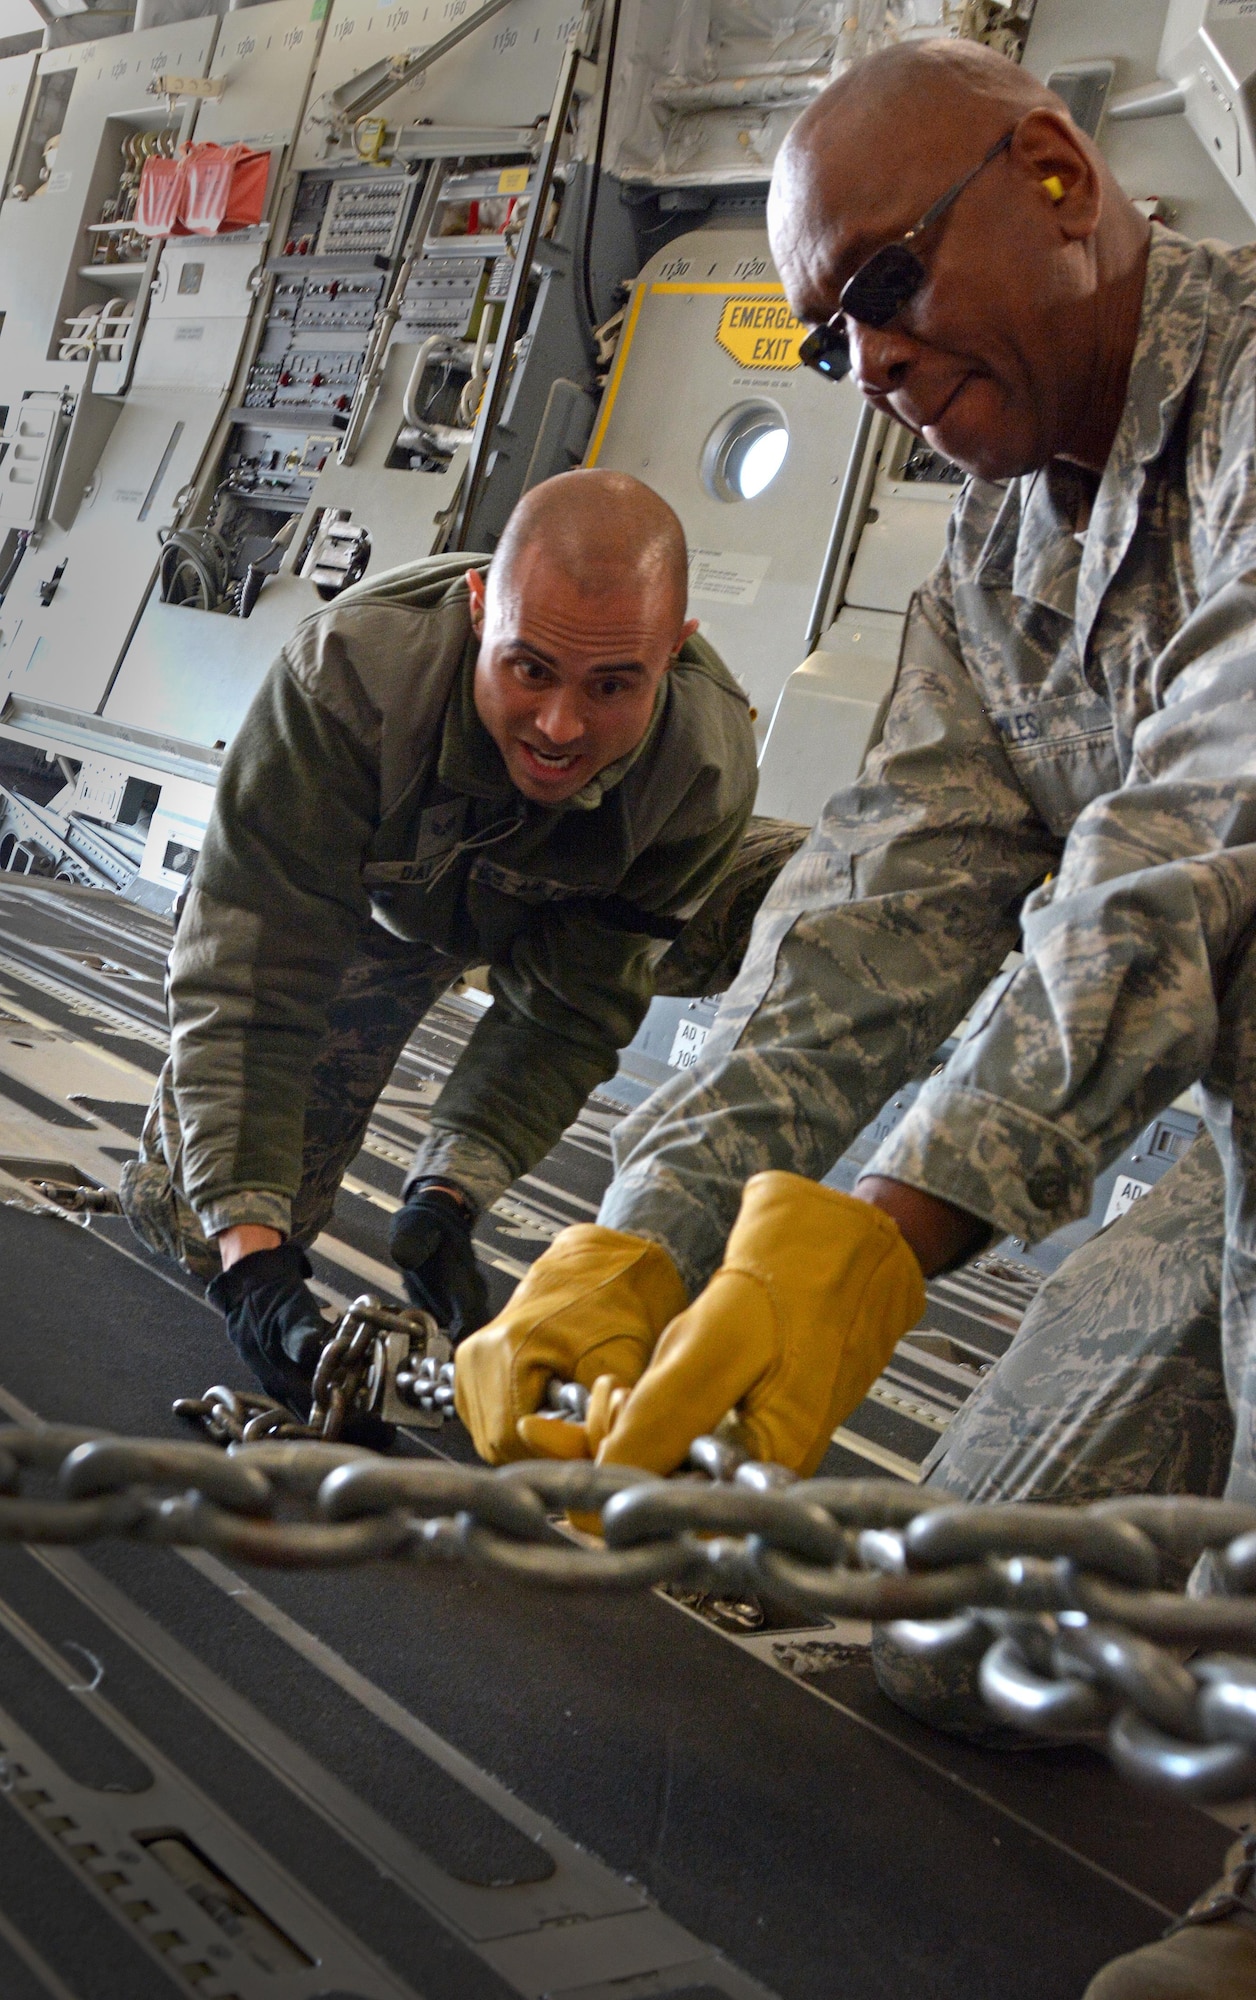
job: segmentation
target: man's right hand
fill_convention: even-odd
[[[309,1417],[314,1370],[331,1330],[321,1314],[317,1300],[304,1281],[312,1269],[301,1245],[277,1238],[277,1232],[257,1230],[272,1239],[271,1245],[239,1254],[207,1287],[207,1298],[224,1313],[230,1341],[256,1377],[266,1394],[290,1406],[303,1420]],[[253,1226],[243,1226],[217,1238],[222,1250],[224,1236],[238,1237]]]
[[[458,1345],[455,1379],[457,1409],[481,1456],[493,1464],[536,1455],[536,1443],[529,1433],[551,1377],[592,1387],[601,1376],[625,1387],[637,1382],[664,1327],[687,1303],[685,1288],[668,1254],[653,1242],[597,1225],[578,1224],[563,1230],[522,1281],[498,1317]]]

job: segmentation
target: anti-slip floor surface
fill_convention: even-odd
[[[128,1903],[153,1902],[160,1937],[175,1931],[212,1974],[195,1992],[506,1994],[754,1993],[757,1986],[796,2000],[912,1995],[1075,1997],[1102,1960],[1147,1939],[1215,1872],[1227,1835],[1211,1818],[1131,1792],[1088,1752],[993,1756],[949,1744],[908,1723],[879,1698],[866,1666],[848,1661],[834,1688],[792,1677],[664,1599],[555,1598],[459,1570],[379,1564],[350,1574],[235,1573],[208,1558],[114,1544],[85,1550],[6,1551],[0,1563],[0,1738],[6,1763],[32,1774],[0,1786],[0,1907],[61,1985],[84,2000],[179,1991],[183,1944],[160,1952],[152,1919],[128,1915]],[[179,1434],[168,1407],[216,1331],[210,1310],[72,1222],[0,1208],[5,1304],[0,1387],[6,1412],[136,1432]],[[296,1966],[244,1988],[237,1964],[219,1970],[178,1899],[211,1931],[213,1895],[152,1891],[154,1836],[201,1854],[293,1949],[337,1972],[331,1988]],[[90,1966],[113,1966],[107,1985],[75,1953],[90,1932]],[[79,1835],[101,1853],[75,1860]]]
[[[665,1597],[551,1597],[460,1569],[387,1565],[336,1575],[233,1571],[215,1558],[117,1545],[0,1553],[0,1994],[100,2000],[196,1993],[219,1999],[550,1994],[576,2000],[778,1994],[790,2000],[1077,1999],[1098,1964],[1152,1937],[1217,1871],[1228,1834],[1212,1816],[1130,1790],[1091,1752],[984,1754],[920,1729],[878,1695],[858,1627],[774,1628],[729,1605],[699,1614]],[[163,1048],[159,925],[125,904],[0,886],[0,1150],[11,1174],[35,1158],[115,1179]],[[0,1411],[135,1433],[184,1435],[170,1399],[218,1379],[245,1381],[208,1306],[135,1252],[123,1223],[77,1223],[0,1207]],[[385,1227],[422,1108],[469,1019],[452,1005],[415,1037],[319,1255],[329,1295],[385,1282]],[[503,1287],[562,1223],[594,1211],[615,1107],[596,1104],[482,1235]],[[867,1471],[890,1459],[909,1477],[941,1423],[872,1400],[833,1453],[834,1469]],[[930,1313],[969,1311],[961,1338],[997,1353],[1017,1323],[1013,1281],[996,1270]],[[466,1458],[467,1440],[453,1424],[401,1447]],[[966,1385],[941,1373],[917,1393],[932,1412]]]

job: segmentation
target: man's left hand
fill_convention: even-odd
[[[486,1323],[490,1313],[485,1281],[477,1263],[471,1235],[476,1210],[463,1192],[445,1183],[419,1182],[394,1217],[390,1234],[390,1252],[402,1274],[411,1303],[430,1313],[455,1343]]]
[[[206,1296],[224,1315],[230,1340],[267,1395],[283,1403],[304,1422],[310,1417],[315,1373],[324,1347],[335,1331],[306,1282],[313,1273],[303,1246],[290,1240],[241,1255],[207,1285]],[[383,1452],[390,1448],[395,1428],[370,1414],[350,1414],[343,1422],[337,1441]]]

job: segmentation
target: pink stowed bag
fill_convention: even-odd
[[[166,236],[179,233],[179,211],[182,193],[182,163],[179,159],[153,154],[143,162],[132,227],[145,236]]]
[[[190,233],[213,235],[255,225],[263,219],[271,156],[268,151],[255,151],[240,142],[227,147],[210,142],[189,144],[173,159],[153,154],[143,164],[133,227],[149,237]]]
[[[189,233],[211,235],[260,223],[263,217],[271,153],[255,151],[240,142],[224,148],[211,142],[190,145],[183,155],[183,197],[178,220]]]

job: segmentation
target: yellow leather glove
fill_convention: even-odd
[[[735,1407],[753,1454],[809,1476],[820,1463],[835,1428],[863,1397],[899,1341],[925,1310],[924,1282],[919,1265],[892,1218],[870,1204],[797,1176],[773,1170],[748,1181],[722,1265],[693,1304],[669,1324],[636,1387],[606,1410],[612,1421],[597,1451],[598,1462],[625,1463],[666,1474],[681,1464],[693,1439],[709,1432]]]
[[[564,1229],[522,1280],[501,1314],[458,1346],[455,1373],[455,1406],[481,1456],[492,1464],[539,1454],[544,1447],[531,1433],[558,1427],[531,1415],[539,1408],[552,1375],[590,1388],[601,1375],[627,1387],[638,1380],[663,1328],[688,1302],[684,1286],[667,1252],[641,1238],[596,1225],[575,1225]]]
[[[607,1373],[597,1377],[590,1392],[584,1420],[550,1418],[539,1415],[521,1418],[516,1428],[531,1457],[574,1460],[595,1458],[603,1441],[611,1430],[631,1391],[631,1385],[620,1382]],[[570,1516],[579,1525],[584,1525],[583,1519]]]

